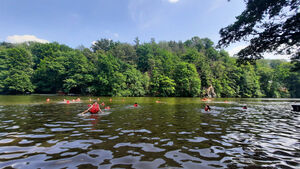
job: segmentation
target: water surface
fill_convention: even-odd
[[[88,97],[81,97],[81,102],[66,104],[62,99],[77,99],[74,97],[30,95],[32,96],[0,96],[0,168],[118,168],[272,168],[300,168],[300,113],[291,111],[291,104],[300,103],[300,99],[213,99],[209,102],[204,102],[199,98],[114,98],[100,97],[100,103],[105,102],[106,106],[110,106],[111,110],[105,110],[106,115],[95,115],[79,116],[78,114],[86,109],[90,102]],[[212,111],[204,112],[205,103],[209,103]],[[139,103],[139,107],[132,107],[135,102]],[[92,97],[91,100],[97,100],[97,97]],[[50,102],[46,102],[46,98],[50,98]],[[247,106],[247,110],[241,108]]]

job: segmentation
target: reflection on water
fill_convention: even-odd
[[[205,104],[198,98],[161,98],[160,103],[156,102],[157,98],[113,98],[111,103],[108,98],[100,98],[112,108],[104,115],[97,115],[79,116],[78,114],[87,108],[89,98],[81,98],[81,103],[67,104],[62,103],[63,97],[50,96],[52,102],[46,103],[47,96],[0,96],[0,168],[10,167],[15,168],[99,168],[220,168],[300,168],[300,113],[291,111],[290,104],[296,100],[288,99],[284,100],[242,99],[232,99],[228,101],[224,99],[216,99],[209,102],[212,111],[206,113],[203,109]],[[136,108],[132,106],[136,101],[140,106]],[[246,104],[248,109],[241,109]]]

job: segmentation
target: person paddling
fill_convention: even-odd
[[[99,110],[102,114],[103,113],[99,106],[99,105],[96,101],[91,105],[89,105],[89,108],[80,114],[86,114],[84,113],[90,112],[91,114],[95,114],[99,112]]]

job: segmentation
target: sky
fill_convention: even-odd
[[[220,38],[219,33],[220,29],[227,26],[235,21],[235,17],[239,15],[245,8],[245,3],[241,0],[204,0],[84,0],[0,0],[0,41],[15,43],[27,41],[37,41],[42,43],[51,42],[58,42],[69,46],[75,48],[81,45],[89,48],[93,42],[102,38],[107,38],[116,41],[132,43],[136,36],[143,42],[149,42],[151,38],[155,38],[156,42],[173,40],[178,41],[180,40],[184,41],[195,36],[202,38],[209,38],[216,44]],[[244,41],[229,46],[226,50],[232,55],[236,53],[246,45]],[[269,54],[268,58],[285,58],[281,56],[274,56]]]

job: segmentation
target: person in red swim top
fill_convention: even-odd
[[[210,111],[211,109],[209,105],[207,104],[206,103],[204,110],[206,111]]]
[[[95,102],[91,105],[89,105],[89,108],[80,114],[86,114],[84,113],[90,112],[91,114],[95,114],[99,112],[99,110],[102,114],[103,113],[99,106],[100,105],[96,102]]]

